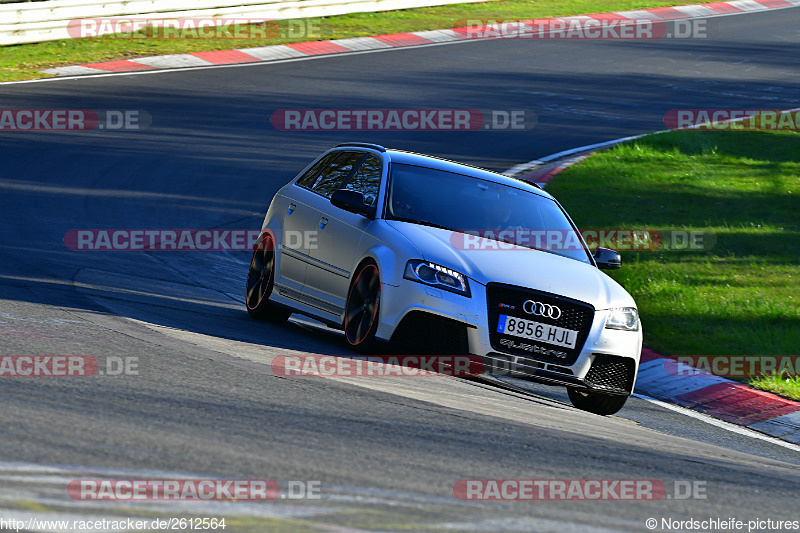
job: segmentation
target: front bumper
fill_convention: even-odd
[[[641,325],[636,332],[604,328],[609,311],[591,309],[585,321],[572,327],[581,327],[580,342],[574,351],[547,350],[541,348],[559,348],[544,343],[537,347],[536,343],[513,343],[498,338],[496,301],[488,302],[498,294],[474,282],[471,298],[439,290],[404,279],[399,286],[383,285],[380,321],[377,334],[379,338],[403,345],[416,353],[440,355],[479,355],[483,362],[484,373],[516,377],[551,384],[614,395],[629,395],[634,389],[642,343]],[[518,292],[553,302],[563,302],[562,307],[583,304],[561,296],[515,287]]]

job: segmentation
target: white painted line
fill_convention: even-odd
[[[563,151],[517,165],[501,173],[513,177],[523,173],[519,169],[525,171],[529,169],[531,170],[542,165],[555,160],[564,158],[584,152],[607,147],[643,137],[651,134],[642,134],[579,147]],[[651,133],[656,134],[665,132],[670,130],[665,130]]]
[[[381,49],[386,48],[391,48],[391,45],[388,44],[372,37],[355,37],[357,38],[340,39],[332,41],[331,42],[352,51]]]
[[[751,12],[764,10],[771,9],[753,0],[733,0],[726,2],[729,4],[740,9]]]
[[[631,10],[629,11],[622,11],[616,12],[616,14],[633,20],[640,19],[647,19],[651,20],[655,19],[659,19],[659,17],[652,13],[645,10]]]
[[[636,393],[631,396],[645,400],[664,408],[707,423],[714,426],[734,433],[768,442],[795,451],[800,452],[800,446],[769,436],[763,434],[756,431],[714,418],[708,415],[696,412],[689,409],[663,402],[654,398]]]
[[[501,173],[503,174],[512,177],[534,169],[544,164],[541,160],[534,160],[527,163],[518,164]]]
[[[705,7],[701,5],[690,5],[688,6],[672,6],[672,8],[679,11],[684,13],[693,18],[697,18],[714,16],[718,14],[717,12],[712,9]]]
[[[604,142],[578,147],[553,154],[541,158],[538,160],[546,163],[558,159],[577,154],[583,152],[602,148],[641,138],[649,134],[642,134],[634,136],[626,137]],[[653,134],[665,132],[670,130],[664,130],[662,131],[653,132]]]
[[[173,54],[169,55],[145,57],[132,59],[131,61],[157,68],[171,68],[184,67],[205,66],[212,65],[212,63],[192,55],[186,54]]]
[[[444,30],[431,30],[414,32],[410,32],[419,37],[435,42],[443,42],[456,41],[462,39],[461,35],[452,30],[442,29]]]
[[[584,22],[598,20],[588,15],[574,15],[576,16],[561,17],[557,17],[556,20],[563,21],[568,23],[573,21],[580,22]]]
[[[60,67],[43,70],[42,72],[49,74],[55,74],[61,76],[79,76],[89,74],[95,74],[105,72],[101,69],[91,68],[78,65],[74,65],[72,66]]]
[[[273,45],[269,46],[240,49],[237,50],[265,61],[271,62],[278,60],[308,57],[306,54],[290,47],[283,45]]]

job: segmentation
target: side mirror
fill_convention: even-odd
[[[346,189],[338,189],[333,194],[330,201],[335,206],[347,211],[363,215],[369,218],[373,218],[375,214],[375,208],[365,203],[364,195],[357,191]]]
[[[594,258],[599,269],[608,270],[620,269],[622,262],[621,257],[619,253],[608,248],[598,247],[594,253]]]

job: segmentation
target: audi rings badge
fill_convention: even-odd
[[[560,308],[554,305],[547,304],[531,300],[526,300],[523,305],[523,309],[527,314],[549,318],[557,321],[561,316],[561,312]]]

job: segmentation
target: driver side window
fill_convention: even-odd
[[[359,167],[354,175],[347,184],[345,188],[363,193],[365,204],[370,206],[374,206],[377,199],[382,171],[382,161],[377,157],[373,155],[368,155]]]
[[[344,181],[350,174],[356,164],[360,161],[364,154],[359,152],[343,152],[325,168],[316,180],[311,190],[329,199],[335,190],[339,189]]]
[[[335,152],[327,155],[321,159],[315,164],[298,179],[296,183],[298,185],[305,188],[310,189],[315,182],[317,177],[323,168],[324,168],[334,159],[341,154]]]

